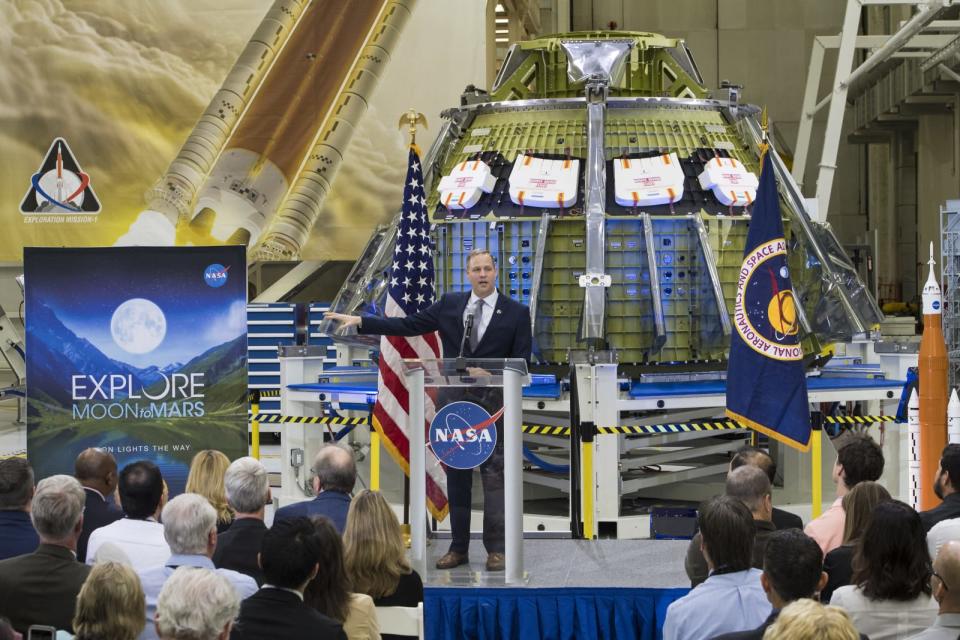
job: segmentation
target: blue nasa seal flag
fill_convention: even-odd
[[[435,455],[446,466],[458,469],[470,469],[480,466],[492,455],[497,443],[496,420],[502,416],[503,408],[492,415],[479,405],[469,401],[457,401],[446,405],[437,412],[430,426],[430,444]]]
[[[811,429],[803,356],[799,333],[798,304],[791,283],[787,258],[787,247],[781,218],[776,180],[769,153],[764,153],[757,196],[753,211],[737,285],[727,379],[726,415],[802,451],[809,450]]]

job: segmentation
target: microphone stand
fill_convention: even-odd
[[[464,351],[467,338],[471,334],[474,321],[474,313],[468,313],[465,323],[465,329],[461,341],[458,355],[455,362],[456,370],[458,373],[462,373],[466,372],[466,359],[464,356]]]

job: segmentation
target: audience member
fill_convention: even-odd
[[[838,451],[837,460],[833,468],[832,477],[836,487],[836,498],[832,505],[819,517],[809,523],[805,529],[805,533],[816,540],[825,554],[842,544],[845,521],[845,513],[843,507],[843,497],[859,483],[866,480],[877,481],[882,474],[884,466],[883,454],[879,445],[869,436],[855,436]]]
[[[317,516],[329,517],[340,534],[344,530],[352,493],[356,479],[356,468],[353,453],[335,444],[327,444],[320,449],[315,458],[312,470],[314,475],[313,487],[317,495],[313,500],[300,502],[280,508],[275,515],[275,521],[283,518],[302,516],[308,517]]]
[[[162,510],[163,533],[172,553],[165,564],[140,571],[139,575],[146,598],[146,621],[153,620],[158,598],[164,584],[177,568],[186,566],[214,570],[214,564],[211,559],[217,544],[217,514],[206,498],[197,494],[184,493],[171,500]],[[228,569],[215,569],[216,573],[227,579],[242,599],[254,594],[257,590],[257,584],[251,577]],[[144,640],[156,637],[154,628],[148,625],[140,637]]]
[[[719,496],[705,503],[699,513],[699,527],[702,538],[702,549],[711,573],[707,580],[688,594],[669,605],[663,627],[663,640],[697,640],[725,633],[751,629],[763,623],[771,612],[771,606],[766,597],[760,582],[760,570],[750,568],[754,543],[754,527],[752,514],[740,500],[729,496]]]
[[[343,535],[346,570],[355,592],[366,594],[372,597],[376,606],[393,606],[414,607],[423,601],[423,580],[407,561],[398,518],[380,492],[364,490],[353,499],[348,515],[346,528]]]
[[[267,529],[264,523],[265,507],[271,500],[267,471],[259,461],[251,457],[244,457],[236,460],[227,469],[224,482],[228,503],[235,513],[233,525],[218,537],[217,547],[214,553],[213,562],[219,568],[231,569],[253,577],[259,586],[263,584],[263,576],[257,561],[263,536]]]
[[[0,615],[6,616],[17,631],[25,633],[31,624],[54,626],[59,629],[71,630],[77,596],[91,569],[77,561],[75,553],[78,539],[82,530],[82,520],[85,497],[83,489],[75,478],[65,475],[55,475],[44,479],[37,485],[31,507],[31,516],[34,527],[39,535],[40,543],[35,552],[0,561]]]
[[[949,444],[942,451],[939,465],[933,481],[933,488],[936,496],[942,500],[941,504],[929,510],[919,513],[925,529],[928,533],[932,527],[942,521],[951,519],[960,518],[960,444]]]
[[[25,458],[0,459],[0,560],[33,552],[37,549],[40,541],[30,517],[31,502],[34,492],[34,477],[32,469]]]
[[[231,635],[231,640],[258,640],[262,638],[299,638],[308,628],[313,640],[346,640],[342,625],[326,616],[304,602],[304,590],[320,569],[322,540],[313,522],[306,517],[291,517],[276,522],[264,535],[260,555],[260,563],[265,581],[264,586],[255,594],[242,602],[239,617]]]
[[[340,534],[329,519],[321,516],[317,516],[311,519],[317,531],[320,570],[307,586],[304,595],[305,601],[326,616],[343,624],[343,630],[349,640],[380,640],[379,625],[372,598],[365,594],[351,592],[351,584],[345,570],[343,543]]]
[[[164,484],[160,469],[152,461],[138,461],[125,466],[121,471],[119,481],[119,495],[125,517],[93,531],[88,541],[86,563],[90,565],[94,564],[97,552],[101,545],[109,543],[123,551],[130,560],[134,570],[139,571],[162,564],[170,557],[170,550],[163,534],[163,528],[158,519],[165,502],[163,498]]]
[[[22,640],[22,636],[14,630],[7,619],[0,617],[0,640]]]
[[[226,640],[231,637],[231,629],[240,607],[240,598],[230,582],[222,575],[207,569],[186,566],[177,568],[165,583],[158,597],[154,625],[157,634],[161,640]],[[301,637],[305,629],[301,629],[299,634],[288,636],[268,634],[260,638]]]
[[[230,464],[229,457],[217,450],[202,450],[196,454],[192,460],[184,492],[197,494],[206,498],[217,512],[217,530],[218,534],[226,531],[232,524],[234,517],[233,511],[229,505],[225,490],[225,473]]]
[[[857,543],[854,555],[851,585],[840,587],[834,591],[830,604],[841,606],[847,610],[857,627],[873,640],[899,638],[921,631],[933,622],[937,611],[936,603],[931,596],[930,576],[932,572],[922,523],[918,514],[906,504],[893,500],[880,503],[875,507],[866,530]]]
[[[960,541],[949,541],[942,546],[934,562],[931,584],[934,598],[939,605],[938,614],[932,626],[917,635],[912,636],[911,640],[954,640],[960,636],[960,568]],[[949,590],[952,584],[954,591]]]
[[[729,471],[748,465],[760,468],[767,476],[772,487],[774,485],[778,466],[769,453],[762,449],[748,445],[744,445],[738,449],[730,462]],[[796,514],[778,508],[774,506],[771,519],[777,530],[792,528],[803,529],[802,519]]]
[[[73,623],[76,640],[134,640],[145,627],[145,601],[139,578],[131,568],[120,563],[106,562],[97,564],[91,571],[79,593]]]
[[[852,574],[852,562],[856,544],[866,529],[875,506],[881,502],[892,499],[889,493],[881,484],[871,481],[865,481],[856,485],[843,499],[842,505],[846,515],[842,545],[829,552],[824,558],[823,569],[828,575],[827,585],[820,591],[820,600],[824,603],[829,603],[833,593],[838,587],[851,584]]]
[[[766,540],[776,529],[771,520],[772,507],[771,496],[771,487],[767,476],[760,468],[752,466],[742,466],[728,473],[726,482],[725,495],[739,499],[750,509],[754,520],[755,536],[751,566],[758,569],[763,567],[763,557]],[[709,570],[701,549],[701,537],[698,532],[689,544],[685,560],[685,570],[693,588],[707,580]]]
[[[79,561],[85,562],[89,537],[93,530],[108,525],[124,516],[114,497],[118,483],[117,464],[113,455],[101,449],[89,448],[81,452],[75,460],[75,476],[83,487],[86,494],[86,500],[84,512],[84,528],[78,543],[77,556]]]
[[[727,634],[718,637],[713,640],[761,640],[766,630],[777,618],[782,609],[790,603],[800,599],[814,597],[826,581],[826,575],[821,571],[822,552],[817,543],[797,529],[777,531],[769,537],[764,557],[764,569],[760,579],[764,591],[774,610],[760,627],[752,630]]]
[[[764,640],[856,640],[863,637],[857,630],[847,613],[838,607],[824,605],[811,599],[800,599],[787,606],[763,636]]]

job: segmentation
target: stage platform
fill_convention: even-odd
[[[484,569],[486,554],[480,539],[471,542],[470,564],[447,571],[433,569],[434,563],[448,548],[449,540],[435,539],[428,548],[428,567],[425,573],[425,637],[429,640],[461,638],[478,639],[539,638],[565,640],[588,638],[659,639],[667,605],[689,592],[689,582],[684,572],[683,562],[688,540],[614,540],[528,539],[524,541],[524,561],[527,578],[525,586],[505,585],[503,573],[487,573]]]

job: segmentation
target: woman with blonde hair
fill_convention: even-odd
[[[828,582],[820,594],[820,601],[828,604],[835,589],[850,584],[852,575],[852,561],[856,544],[867,528],[873,511],[877,504],[893,499],[885,487],[874,481],[862,481],[843,497],[842,504],[845,515],[845,522],[842,545],[828,552],[824,559],[823,570],[828,576]]]
[[[398,518],[380,492],[365,490],[354,497],[351,503],[344,532],[345,558],[347,572],[352,581],[355,592],[364,593],[372,597],[377,606],[397,606],[414,607],[423,601],[423,584],[421,578],[410,566],[406,558]]]
[[[195,493],[201,495],[207,499],[217,512],[217,533],[222,533],[228,529],[232,523],[234,515],[228,504],[224,481],[225,473],[231,462],[226,455],[216,450],[202,450],[195,455],[191,463],[185,489],[185,493]]]
[[[75,615],[72,623],[76,640],[135,640],[145,628],[145,597],[139,578],[132,568],[116,562],[105,562],[94,565],[77,596]]]
[[[827,606],[810,599],[799,599],[782,609],[776,620],[764,633],[763,640],[859,640],[860,635],[847,613],[839,607]]]

